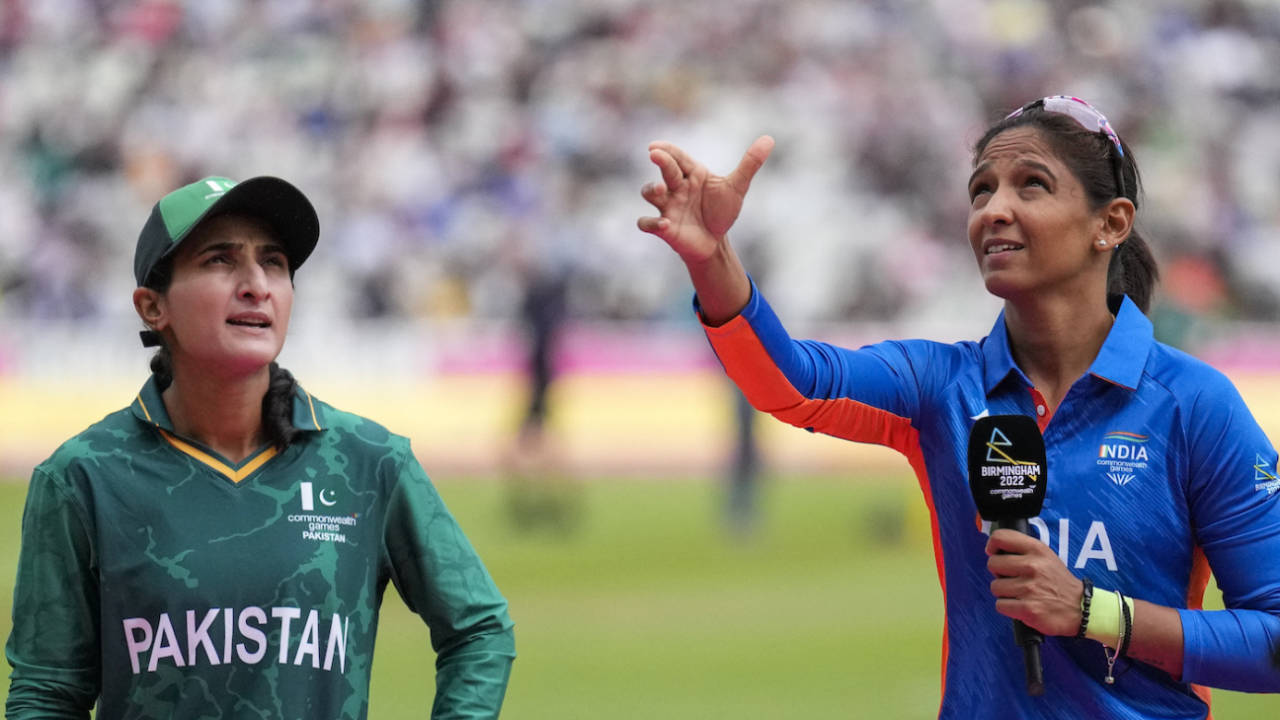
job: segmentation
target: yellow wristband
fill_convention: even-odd
[[[1122,596],[1118,593],[1101,589],[1095,587],[1092,598],[1090,614],[1085,636],[1117,650],[1124,640],[1125,628],[1124,613],[1120,606]],[[1132,598],[1123,597],[1123,601],[1128,607],[1131,628],[1134,607]]]

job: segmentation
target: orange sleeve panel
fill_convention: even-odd
[[[712,346],[729,376],[741,390],[754,407],[792,425],[845,439],[888,446],[908,456],[917,451],[917,433],[908,419],[848,398],[822,399],[807,398],[793,386],[771,357],[747,320],[739,315],[720,327],[705,327]]]

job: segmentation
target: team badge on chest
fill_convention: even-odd
[[[1140,473],[1149,467],[1149,455],[1147,445],[1149,436],[1123,431],[1112,431],[1105,435],[1099,449],[1097,464],[1104,469],[1104,474],[1107,479],[1119,486],[1127,485],[1138,477]]]
[[[339,493],[331,488],[318,487],[311,480],[299,483],[299,499],[301,512],[288,515],[287,521],[302,526],[301,536],[304,540],[344,544],[354,541],[351,533],[358,524],[359,513],[342,512]]]

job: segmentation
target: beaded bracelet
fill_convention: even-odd
[[[1089,620],[1094,587],[1092,582],[1087,578],[1082,578],[1083,588],[1081,607],[1081,620],[1076,637],[1078,639],[1085,639]]]

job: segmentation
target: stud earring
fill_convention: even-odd
[[[1105,247],[1107,244],[1105,240],[1100,239],[1100,240],[1096,241],[1099,246]]]

